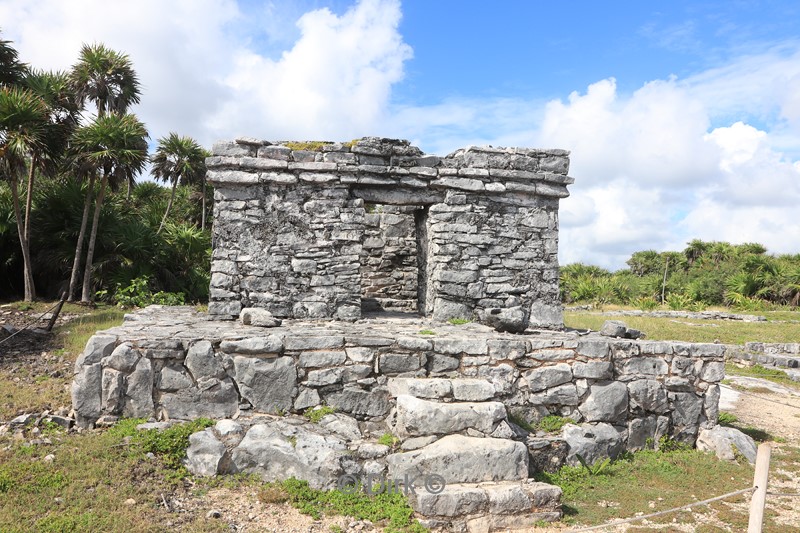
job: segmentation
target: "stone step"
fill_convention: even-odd
[[[407,394],[402,394],[397,397],[396,411],[397,415],[393,431],[397,436],[402,438],[432,435],[444,435],[473,430],[485,435],[490,435],[497,429],[499,424],[507,419],[506,407],[501,402],[461,402],[441,403],[418,398]]]
[[[446,484],[459,483],[475,483],[489,481],[520,481],[528,478],[528,450],[524,443],[507,439],[470,437],[461,435],[448,435],[424,447],[411,451],[390,455],[387,459],[390,479],[423,479],[427,476],[436,476]]]
[[[522,481],[474,483],[470,484],[453,484],[442,487],[417,486],[414,493],[409,493],[409,504],[421,516],[420,521],[425,527],[447,531],[488,532],[492,531],[535,527],[537,522],[545,521],[550,522],[559,520],[562,515],[560,502],[562,491],[560,487],[529,480]]]
[[[492,382],[484,379],[470,378],[408,378],[398,377],[389,379],[388,386],[390,394],[394,397],[402,395],[408,395],[420,398],[436,400],[440,399],[475,402],[492,400],[496,394],[496,389]]]

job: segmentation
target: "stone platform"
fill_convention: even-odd
[[[716,425],[720,382],[724,374],[725,345],[658,342],[529,329],[523,334],[501,333],[481,324],[454,325],[408,315],[380,314],[353,322],[286,320],[278,327],[246,326],[234,321],[212,320],[190,308],[153,306],[126,316],[123,325],[95,334],[76,363],[72,394],[77,424],[83,427],[109,423],[122,416],[162,420],[191,419],[203,416],[221,420],[216,427],[193,436],[189,454],[189,469],[198,474],[254,472],[269,480],[295,475],[306,478],[313,486],[331,488],[342,475],[386,475],[392,479],[437,474],[448,487],[443,493],[412,498],[412,505],[434,525],[460,521],[480,529],[512,526],[508,514],[536,515],[540,519],[558,519],[560,491],[530,485],[528,478],[538,471],[578,463],[578,455],[590,462],[628,450],[637,450],[666,436],[694,445],[699,430]],[[545,434],[530,427],[548,414],[572,418],[558,434]],[[315,425],[298,416],[322,404],[336,409]],[[397,450],[376,443],[387,432],[399,439]],[[496,512],[498,498],[518,511]]]

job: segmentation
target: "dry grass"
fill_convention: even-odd
[[[564,312],[565,325],[572,328],[600,330],[605,320],[621,320],[629,327],[645,332],[648,340],[668,340],[692,342],[713,342],[718,341],[725,344],[743,344],[747,342],[771,342],[778,343],[797,342],[800,337],[800,323],[750,322],[719,320],[696,320],[639,316],[608,316],[577,312]]]

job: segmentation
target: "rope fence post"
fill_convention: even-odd
[[[755,491],[752,496],[751,500],[748,529],[748,533],[761,533],[767,492],[769,469],[769,465],[771,454],[771,447],[769,443],[763,443],[758,446],[755,469],[754,480]]]

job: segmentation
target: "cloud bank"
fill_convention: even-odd
[[[92,0],[6,0],[0,6],[4,38],[13,40],[23,60],[41,68],[68,69],[75,61],[82,42],[100,42],[130,54],[143,85],[142,103],[134,110],[148,126],[154,140],[172,131],[195,137],[204,144],[241,135],[272,139],[348,139],[369,134],[408,138],[428,151],[443,154],[466,144],[516,145],[565,148],[572,151],[572,196],[562,202],[561,263],[582,261],[618,269],[636,249],[681,249],[692,239],[764,242],[773,253],[800,252],[800,223],[796,214],[800,193],[800,42],[775,43],[683,79],[668,76],[648,81],[632,93],[621,93],[614,78],[600,79],[557,100],[452,96],[432,105],[399,104],[392,99],[392,88],[401,82],[414,53],[398,29],[403,14],[399,0],[359,0],[337,13],[327,8],[303,10],[295,3],[244,4],[231,0],[194,0],[119,2]]]

